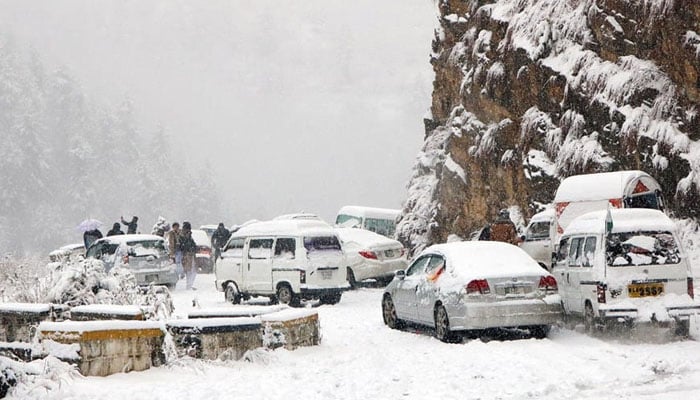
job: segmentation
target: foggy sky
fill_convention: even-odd
[[[103,104],[119,104],[126,96],[132,100],[145,131],[162,125],[173,139],[172,145],[194,165],[210,166],[230,214],[220,218],[230,224],[253,218],[264,219],[283,213],[302,211],[317,213],[331,220],[339,207],[349,204],[399,208],[406,195],[405,187],[423,138],[422,119],[429,107],[433,73],[428,59],[436,16],[432,0],[375,0],[135,1],[0,1],[0,33],[10,33],[20,44],[33,47],[47,66],[64,67],[78,79],[92,99]]]

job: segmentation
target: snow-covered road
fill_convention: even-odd
[[[594,338],[569,329],[555,329],[548,339],[493,340],[486,342],[474,340],[458,344],[446,344],[434,339],[429,331],[418,332],[414,329],[395,331],[383,326],[380,307],[381,289],[361,289],[346,293],[338,305],[318,307],[322,330],[322,344],[317,347],[303,348],[292,352],[281,349],[269,352],[260,351],[254,361],[211,361],[181,360],[168,366],[102,378],[96,377],[69,379],[56,391],[34,390],[29,397],[59,399],[149,399],[306,399],[513,399],[536,398],[561,399],[601,399],[638,398],[659,399],[700,398],[700,342],[689,340],[656,344]],[[198,275],[196,284],[198,291],[186,291],[179,286],[174,293],[177,314],[183,315],[193,307],[193,297],[203,307],[226,306],[222,294],[213,289],[213,275]]]

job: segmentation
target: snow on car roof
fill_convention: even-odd
[[[631,181],[643,177],[653,181],[653,177],[642,171],[633,170],[629,171],[621,171],[579,175],[571,176],[561,181],[556,193],[554,202],[557,203],[571,201],[586,201],[622,198],[625,194],[625,190]]]
[[[395,209],[377,208],[373,207],[355,206],[344,206],[339,210],[338,214],[343,214],[360,216],[364,217],[377,218],[396,219],[400,214],[402,210]]]
[[[123,244],[128,242],[141,241],[165,240],[161,237],[156,235],[144,234],[126,234],[124,235],[118,235],[105,237],[97,240],[99,241],[112,243]]]
[[[288,235],[292,236],[299,235],[331,235],[335,236],[335,232],[332,227],[323,221],[311,220],[305,220],[279,220],[256,222],[241,228],[234,233],[231,237],[240,237],[270,235]]]
[[[527,274],[541,275],[547,272],[524,251],[518,247],[507,243],[491,241],[463,241],[432,245],[419,254],[441,254],[447,259],[447,270],[454,278],[458,278],[454,283],[465,284],[464,280],[476,278],[487,278],[520,276]]]
[[[401,244],[397,240],[391,239],[371,231],[359,228],[335,228],[335,230],[342,242],[355,242],[363,246],[374,245],[384,245],[382,244],[390,245]]]
[[[535,214],[531,217],[530,221],[533,222],[537,222],[550,221],[554,219],[555,215],[555,210],[552,208],[547,208],[545,210]]]
[[[280,215],[272,219],[275,220],[292,220],[297,219],[322,221],[322,220],[318,215],[309,213],[293,213],[289,214],[286,214]]]
[[[613,221],[613,227],[612,232],[656,231],[666,231],[675,232],[677,228],[674,222],[661,211],[650,209],[610,209],[610,213]],[[569,224],[565,230],[564,235],[579,234],[583,233],[594,234],[600,234],[605,233],[605,223],[607,210],[600,210],[585,214],[575,219]]]
[[[190,232],[192,232],[192,237],[197,245],[200,246],[210,246],[211,244],[209,237],[205,231],[200,229],[194,229]]]

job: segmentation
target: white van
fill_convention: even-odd
[[[554,224],[555,215],[553,207],[539,213],[533,215],[527,227],[524,237],[519,246],[534,259],[545,269],[550,270],[552,265],[552,254],[553,250],[552,241],[552,237],[555,237],[555,222]]]
[[[338,212],[335,223],[337,227],[348,228],[360,228],[371,231],[393,239],[395,233],[397,220],[401,213],[401,210],[358,206],[344,206]]]
[[[616,208],[649,208],[663,211],[664,206],[659,183],[650,175],[641,171],[632,170],[571,176],[561,181],[554,198],[554,210],[535,215],[528,224],[527,232],[543,232],[547,224],[550,224],[549,239],[538,238],[529,241],[527,233],[521,246],[529,255],[548,268],[551,264],[551,254],[557,250],[552,244],[556,244],[569,223],[577,217],[589,212],[600,210],[605,210],[609,207]],[[549,253],[549,258],[544,254]]]
[[[687,336],[690,316],[700,312],[700,303],[694,302],[693,281],[689,262],[678,239],[676,225],[664,214],[657,210],[641,209],[611,209],[588,213],[571,221],[561,238],[556,256],[553,273],[558,282],[565,313],[582,317],[588,331],[598,324],[606,325],[611,322],[624,322],[629,325],[640,322],[675,323],[677,334]]]
[[[346,258],[333,228],[321,221],[305,220],[279,220],[253,223],[234,232],[222,251],[221,258],[215,265],[216,289],[224,292],[226,300],[235,304],[252,296],[268,296],[271,300],[294,306],[298,305],[302,299],[318,299],[327,304],[339,303],[343,291],[350,288],[346,278]]]

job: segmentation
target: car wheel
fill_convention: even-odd
[[[225,294],[225,300],[233,304],[239,304],[241,299],[241,295],[236,286],[234,283],[228,283],[225,289],[224,296]]]
[[[294,293],[289,285],[283,284],[278,287],[276,294],[277,300],[280,304],[284,304],[289,305],[293,307],[296,307],[300,305],[300,301],[298,297]]]
[[[690,320],[679,320],[676,322],[675,331],[675,335],[679,337],[685,338],[689,337]]]
[[[449,317],[445,308],[443,305],[438,305],[435,310],[434,314],[435,328],[435,334],[436,338],[444,342],[456,342],[456,336],[450,329]]]
[[[528,329],[531,335],[531,336],[537,339],[542,339],[546,338],[550,331],[551,327],[548,325],[537,325],[539,326],[534,326]]]
[[[356,289],[357,287],[357,282],[353,271],[349,266],[347,269],[347,280],[350,285],[351,289]]]
[[[593,333],[595,326],[595,318],[593,309],[591,304],[587,302],[585,306],[583,319],[585,331],[587,333]]]
[[[395,306],[389,294],[386,294],[382,301],[382,312],[384,323],[389,327],[393,329],[399,329],[403,327],[403,322],[399,319],[397,317]]]

